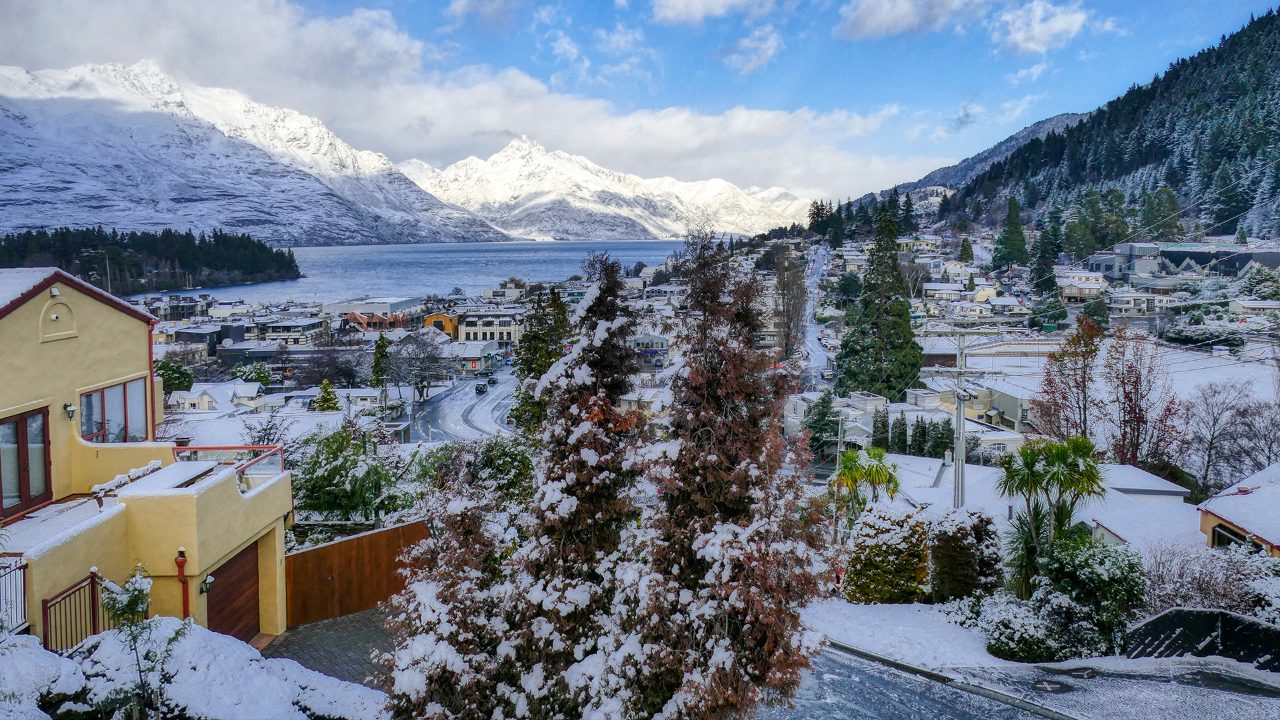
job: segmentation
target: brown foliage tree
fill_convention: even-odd
[[[1137,466],[1152,465],[1178,459],[1185,442],[1180,415],[1181,409],[1157,350],[1146,337],[1129,333],[1125,327],[1120,326],[1107,348],[1101,372],[1105,388],[1103,400],[1107,417],[1112,426],[1110,453],[1113,462]]]
[[[1061,349],[1050,354],[1043,375],[1039,396],[1031,401],[1031,410],[1036,425],[1040,432],[1055,439],[1062,440],[1072,437],[1089,437],[1091,416],[1099,411],[1099,401],[1092,388],[1104,334],[1104,330],[1086,316],[1079,316],[1075,330],[1064,343]]]

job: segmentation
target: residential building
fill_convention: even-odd
[[[411,328],[421,327],[425,313],[421,298],[410,297],[362,297],[324,305],[324,312],[336,316],[349,325],[363,332]]]
[[[261,327],[261,339],[270,342],[286,345],[312,345],[328,336],[330,328],[328,321],[318,318],[286,318],[265,323]]]
[[[231,380],[219,383],[195,383],[189,390],[171,392],[165,404],[170,411],[211,412],[226,414],[256,409],[263,394],[263,386],[257,382],[246,382],[238,380]]]
[[[1200,514],[1200,529],[1211,547],[1222,547],[1246,543],[1265,550],[1272,556],[1280,557],[1280,462],[1264,469],[1207,499],[1198,506]]]
[[[496,341],[499,353],[509,355],[518,346],[523,335],[526,309],[522,306],[469,306],[455,309],[458,315],[457,328],[457,340],[461,342],[479,341],[483,342]]]
[[[1107,296],[1108,315],[1123,318],[1134,317],[1147,317],[1167,308],[1173,299],[1168,296],[1128,289],[1111,290]]]
[[[248,464],[248,449],[219,459],[200,459],[198,449],[182,450],[189,459],[176,461],[174,445],[155,441],[155,426],[162,416],[161,387],[152,370],[151,315],[54,268],[0,271],[0,422],[0,562],[7,566],[6,582],[0,584],[0,603],[10,619],[61,650],[65,638],[83,637],[90,628],[57,609],[70,598],[101,618],[90,604],[100,577],[121,583],[140,564],[152,579],[151,613],[193,618],[214,630],[249,639],[261,633],[277,634],[285,630],[284,531],[293,507],[289,475],[276,460]],[[45,600],[55,609],[41,613]]]
[[[1275,312],[1280,312],[1280,301],[1268,300],[1234,299],[1229,301],[1228,307],[1231,312],[1236,314],[1248,316],[1260,316]]]
[[[430,328],[434,328],[444,333],[454,340],[458,339],[457,334],[457,325],[458,317],[455,313],[445,312],[441,311],[424,316],[423,327]]]

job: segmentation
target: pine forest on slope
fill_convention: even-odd
[[[1274,237],[1280,233],[1280,71],[1280,19],[1273,10],[1255,19],[1239,31],[1191,57],[1175,61],[1165,73],[1111,101],[1074,124],[1031,139],[964,182],[949,204],[950,218],[992,222],[1004,214],[1009,196],[1016,197],[1026,212],[1044,218],[1105,194],[1118,189],[1126,206],[1135,207],[1166,185],[1174,191],[1183,216],[1192,223],[1201,222],[1203,235],[1230,235],[1241,229],[1251,236]]]

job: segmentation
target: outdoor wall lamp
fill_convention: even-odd
[[[65,403],[63,407],[64,412],[68,420],[73,420],[76,411],[76,407],[70,403]]]
[[[198,593],[207,595],[215,579],[213,575],[209,574],[201,581],[198,587]]]

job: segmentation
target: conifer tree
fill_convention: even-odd
[[[992,266],[1000,271],[1014,264],[1026,264],[1028,257],[1025,236],[1021,221],[1019,204],[1016,198],[1011,196],[1008,200],[1008,208],[1003,229],[997,240],[993,254]]]
[[[316,411],[336,411],[340,410],[340,400],[331,382],[326,377],[321,384],[319,393],[312,402],[311,408]]]
[[[928,426],[922,415],[917,417],[912,425],[908,454],[921,457],[925,456],[928,448]]]
[[[888,413],[887,408],[881,408],[873,411],[872,422],[872,432],[870,440],[872,448],[888,449],[890,444],[890,433]]]
[[[541,295],[536,296],[526,320],[526,328],[514,355],[514,372],[520,382],[509,417],[512,423],[528,434],[535,434],[540,427],[546,414],[545,398],[536,397],[533,391],[534,385],[555,362],[564,355],[566,343],[570,333],[568,310],[557,293],[552,289],[545,301]]]
[[[930,426],[928,446],[926,456],[940,458],[944,456],[947,451],[952,449],[954,444],[954,427],[950,418],[946,418]]]
[[[782,407],[794,381],[787,375],[770,371],[770,354],[754,350],[754,336],[766,326],[760,308],[761,289],[754,277],[741,278],[702,241],[689,240],[689,318],[680,338],[685,349],[685,367],[672,384],[671,434],[681,441],[674,457],[657,472],[661,503],[653,524],[653,586],[643,589],[649,618],[643,624],[639,647],[657,649],[635,682],[636,716],[679,719],[745,717],[762,701],[784,701],[797,689],[810,652],[799,611],[818,592],[821,562],[815,549],[817,521],[803,495],[799,472],[782,472],[789,453],[781,434]]]
[[[962,262],[972,262],[974,258],[971,238],[966,235],[961,240],[959,250],[958,259]]]
[[[1052,238],[1046,230],[1035,244],[1035,255],[1030,270],[1030,283],[1035,290],[1042,295],[1056,294],[1058,289],[1054,267],[1056,258],[1056,249]]]
[[[910,193],[906,192],[901,207],[901,214],[899,223],[900,231],[904,234],[908,234],[919,230],[914,214],[914,205]]]
[[[904,413],[900,412],[898,416],[894,418],[891,424],[890,435],[890,448],[893,453],[904,454],[909,450],[908,426]]]
[[[878,221],[875,244],[869,254],[867,271],[859,303],[849,312],[847,329],[837,356],[837,392],[844,394],[856,391],[868,391],[897,401],[906,389],[916,384],[923,357],[922,349],[915,341],[911,324],[911,311],[905,284],[899,267],[896,240],[898,230],[886,212]]]
[[[388,382],[390,354],[390,342],[385,333],[380,333],[374,345],[371,372],[371,383],[373,387],[384,388]]]
[[[814,456],[820,458],[827,454],[828,449],[832,448],[832,438],[839,433],[839,420],[834,410],[833,403],[833,393],[829,389],[824,391],[805,414],[804,424],[809,433],[809,444],[811,452]]]
[[[633,454],[642,434],[641,416],[619,409],[620,398],[632,388],[632,376],[640,371],[639,357],[630,344],[636,321],[621,297],[624,287],[620,265],[605,254],[594,254],[584,264],[584,275],[592,284],[570,319],[575,331],[571,350],[551,366],[534,387],[535,397],[547,396],[547,416],[539,437],[541,449],[536,465],[531,513],[525,540],[512,556],[515,606],[509,616],[509,643],[521,682],[507,692],[531,718],[580,718],[596,701],[612,638],[618,631],[614,607],[622,580],[614,574],[624,564],[624,533],[635,525],[639,512],[632,495],[641,469]]]

